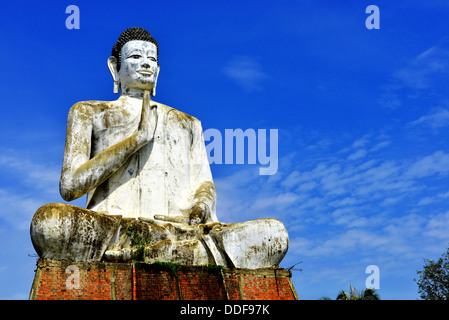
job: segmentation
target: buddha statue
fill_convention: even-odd
[[[60,183],[60,194],[65,201],[71,201],[87,194],[86,208],[60,203],[46,204],[37,210],[31,222],[30,233],[34,248],[40,257],[57,260],[126,262],[135,259],[138,253],[143,261],[150,263],[157,261],[173,262],[188,265],[200,265],[213,264],[233,268],[248,268],[252,269],[278,266],[288,250],[288,235],[283,223],[274,219],[261,219],[232,223],[220,223],[216,214],[216,193],[205,147],[202,126],[198,119],[176,109],[155,101],[157,80],[160,72],[158,43],[145,29],[134,27],[125,30],[118,38],[107,61],[114,83],[114,93],[121,93],[116,101],[84,101],[74,104],[68,112],[66,141]]]

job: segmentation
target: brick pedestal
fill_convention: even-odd
[[[140,263],[74,262],[39,259],[33,284],[30,293],[30,300],[181,300],[296,300],[298,297],[291,281],[291,272],[281,268],[271,269],[228,269],[215,266],[184,266],[175,264],[163,263],[148,264]]]

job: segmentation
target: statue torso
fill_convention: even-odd
[[[192,166],[197,165],[203,165],[204,159],[192,159],[192,151],[194,135],[199,133],[194,130],[200,124],[197,119],[163,104],[157,103],[158,122],[153,141],[143,147],[133,155],[115,172],[104,182],[94,190],[88,193],[87,208],[110,214],[118,214],[129,217],[143,217],[152,218],[155,214],[180,215],[183,210],[188,210],[193,204],[193,197]],[[141,106],[135,106],[121,103],[117,101],[104,103],[98,102],[93,102],[91,157],[134,134],[138,129],[141,117]]]

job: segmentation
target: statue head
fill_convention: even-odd
[[[158,43],[147,30],[137,27],[127,29],[121,33],[117,41],[112,48],[111,57],[108,58],[108,66],[114,81],[114,93],[118,93],[120,87],[124,90],[134,88],[134,89],[151,90],[152,97],[155,96],[155,92],[158,74],[160,69],[158,61],[159,51]]]

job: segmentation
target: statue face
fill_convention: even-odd
[[[124,44],[121,50],[121,64],[119,74],[120,81],[123,89],[131,88],[145,90],[151,90],[155,85],[158,75],[157,48],[153,43],[140,40],[133,40]]]

